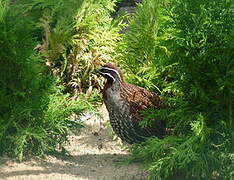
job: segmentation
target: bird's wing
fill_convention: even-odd
[[[156,94],[157,93],[151,92],[145,89],[134,85],[129,84],[127,85],[129,90],[130,92],[131,90],[131,96],[128,97],[127,100],[130,106],[131,113],[132,112],[135,116],[136,123],[137,122],[139,122],[144,119],[141,113],[143,111],[149,108],[159,109],[160,107],[160,97]],[[153,118],[153,120],[151,126],[146,127],[142,128],[144,129],[152,135],[154,135],[158,137],[162,137],[165,133],[165,128],[166,126],[165,121],[163,121]]]
[[[160,98],[156,93],[152,92],[149,91],[145,89],[131,84],[127,84],[129,90],[130,88],[131,92],[131,96],[127,97],[128,103],[129,101],[130,106],[132,109],[133,113],[137,113],[140,111],[144,110],[148,108],[157,108],[157,110],[160,106]]]

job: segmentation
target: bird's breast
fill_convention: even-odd
[[[121,114],[129,113],[129,106],[126,102],[126,101],[123,100],[120,94],[120,91],[116,91],[110,87],[110,88],[105,89],[103,93],[104,98],[104,102],[106,106],[108,111],[110,112],[108,113],[112,113],[113,111],[117,112]]]

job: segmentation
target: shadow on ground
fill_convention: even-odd
[[[53,179],[50,175],[56,175],[55,179],[61,179],[58,177],[64,177],[61,175],[69,175],[63,179],[80,179],[101,180],[110,180],[114,179],[119,180],[142,180],[146,179],[146,175],[143,171],[139,171],[138,164],[124,165],[121,163],[121,166],[119,163],[126,160],[127,155],[119,154],[86,154],[88,155],[70,156],[62,156],[50,157],[54,160],[40,160],[38,159],[24,163],[22,168],[22,164],[10,161],[6,157],[5,160],[1,160],[0,172],[0,179],[16,179],[20,177],[23,179],[27,179],[27,177],[32,177],[32,179],[44,179],[48,177],[48,179]],[[14,164],[7,170],[5,168],[10,164]],[[17,166],[21,166],[22,170],[18,170]]]

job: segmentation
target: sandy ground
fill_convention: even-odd
[[[107,113],[103,105],[101,109],[104,114],[103,119],[91,116],[92,117],[84,119],[85,127],[81,129],[81,134],[77,136],[70,136],[70,143],[66,147],[66,148],[72,156],[48,156],[43,159],[34,158],[19,164],[13,160],[6,157],[0,158],[0,180],[73,180],[143,180],[147,179],[143,167],[139,164],[119,165],[119,163],[128,157],[128,152],[123,148],[123,144],[118,140],[114,140],[111,129],[106,127]]]

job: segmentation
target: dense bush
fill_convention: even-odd
[[[100,88],[101,80],[93,73],[96,65],[100,65],[101,62],[112,61],[112,56],[115,52],[116,41],[120,38],[118,33],[119,29],[118,24],[114,23],[110,13],[114,11],[115,1],[104,0],[64,1],[60,1],[59,5],[56,1],[51,1],[51,4],[44,0],[41,1],[39,7],[37,1],[34,2],[33,10],[36,10],[40,7],[44,7],[42,11],[43,16],[39,25],[41,26],[44,32],[44,42],[38,48],[46,60],[46,63],[52,73],[60,78],[61,82],[65,87],[65,92],[70,92],[75,98],[82,92],[92,93],[93,87]],[[63,12],[70,13],[69,19]],[[63,9],[64,6],[69,8],[69,10]],[[50,8],[52,3],[54,7]]]
[[[73,130],[77,131],[81,125],[77,122],[73,122],[68,118],[71,113],[78,113],[90,107],[89,103],[81,99],[78,101],[69,101],[66,95],[61,94],[62,88],[57,85],[56,79],[48,75],[42,59],[37,54],[34,49],[38,43],[36,40],[39,35],[35,20],[36,16],[29,11],[22,8],[22,4],[11,4],[10,1],[1,1],[0,4],[0,89],[0,154],[6,154],[14,156],[21,160],[27,155],[34,154],[41,155],[46,152],[58,150],[67,140],[68,133]]]
[[[162,140],[152,139],[141,145],[137,145],[132,148],[133,154],[131,158],[144,160],[148,165],[148,170],[150,171],[152,179],[164,179],[172,176],[176,174],[180,174],[185,177],[199,179],[210,179],[215,178],[228,179],[233,178],[234,171],[233,167],[233,154],[229,152],[230,146],[233,153],[233,121],[234,123],[233,113],[234,89],[233,91],[234,73],[234,46],[233,42],[234,36],[234,4],[231,0],[221,1],[217,0],[197,1],[188,0],[164,1],[146,0],[138,6],[136,15],[131,22],[129,30],[119,45],[120,54],[119,59],[123,64],[128,75],[128,80],[142,86],[145,86],[155,91],[162,96],[162,101],[163,105],[161,110],[154,112],[156,116],[168,122],[168,127],[173,128],[173,135],[169,136]]]

